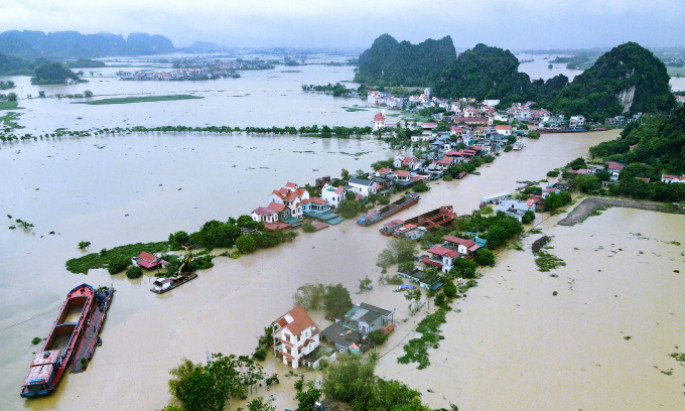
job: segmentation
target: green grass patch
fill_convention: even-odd
[[[415,362],[419,364],[417,368],[422,369],[426,368],[430,363],[428,356],[428,348],[438,349],[439,345],[439,341],[444,339],[439,330],[440,325],[446,322],[446,314],[449,309],[449,306],[441,306],[437,311],[425,317],[419,324],[416,331],[420,333],[421,337],[410,340],[404,347],[405,355],[398,358],[398,363],[407,364],[411,362]]]
[[[550,253],[543,251],[539,251],[535,260],[535,262],[538,267],[538,271],[547,272],[560,266],[566,266],[566,263],[560,258]]]
[[[679,362],[685,362],[685,353],[681,353],[673,352],[675,353],[671,353],[670,356]]]
[[[76,274],[80,273],[87,274],[89,269],[96,268],[103,268],[110,259],[116,257],[130,257],[139,255],[143,251],[154,253],[165,251],[168,249],[169,244],[166,240],[162,242],[139,243],[115,247],[110,250],[103,249],[100,253],[91,253],[79,258],[70,259],[66,263],[67,270]]]
[[[172,101],[181,100],[201,99],[205,97],[190,95],[163,95],[159,96],[150,96],[132,97],[112,98],[102,99],[70,103],[73,104],[101,105],[120,104],[125,104],[149,102]]]
[[[0,103],[0,110],[11,110],[18,109],[18,103],[15,101],[3,101],[1,102]]]
[[[350,107],[341,107],[346,110],[344,111],[351,112],[368,111],[368,110],[362,108]]]
[[[0,116],[0,125],[3,125],[12,129],[20,129],[25,127],[18,125],[17,121],[21,115],[20,113],[10,112],[2,116]]]

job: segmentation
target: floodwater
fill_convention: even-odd
[[[685,244],[685,223],[681,216],[618,208],[613,208],[574,227],[554,226],[559,217],[550,218],[541,225],[544,234],[553,236],[551,252],[568,264],[544,274],[536,270],[530,244],[541,235],[531,235],[523,241],[524,251],[507,250],[500,254],[495,268],[484,271],[478,287],[470,290],[467,298],[456,305],[442,328],[445,338],[431,355],[432,366],[422,371],[409,367],[398,367],[395,360],[402,351],[396,350],[382,358],[377,371],[379,375],[403,380],[422,392],[426,401],[434,407],[456,404],[464,410],[570,410],[685,409],[685,369],[668,355],[673,352],[683,352],[685,313],[682,296],[685,277],[676,271],[685,267],[684,247],[670,242]]]
[[[85,276],[67,273],[63,262],[84,252],[77,250],[78,241],[92,241],[89,252],[138,241],[158,241],[178,230],[194,231],[205,221],[243,214],[264,203],[269,192],[287,182],[310,183],[320,175],[339,175],[341,169],[365,169],[373,162],[394,154],[377,141],[365,139],[338,140],[283,136],[142,133],[138,134],[20,142],[0,146],[0,169],[6,183],[0,193],[0,212],[35,224],[29,232],[0,227],[0,342],[0,409],[159,409],[168,402],[168,371],[185,357],[198,362],[213,352],[244,354],[251,353],[264,326],[292,307],[292,295],[300,285],[310,282],[341,283],[353,290],[365,275],[376,281],[380,273],[374,262],[388,240],[376,232],[378,227],[364,228],[350,221],[314,234],[301,233],[294,242],[233,260],[217,257],[214,268],[200,272],[199,278],[161,297],[148,292],[154,278],[148,275],[133,281],[98,268]],[[266,72],[248,72],[242,79],[200,84],[213,89],[204,100],[105,106],[70,105],[64,100],[22,100],[28,112],[20,120],[30,130],[51,130],[62,125],[72,129],[120,125],[124,118],[131,125],[202,124],[232,124],[231,118],[240,118],[238,125],[366,125],[375,111],[348,113],[342,108],[362,102],[301,93],[298,85],[351,78],[351,68],[311,67],[313,78],[290,72],[275,80]],[[502,354],[483,349],[477,341],[462,345],[462,320],[474,321],[467,334],[489,331],[490,311],[479,308],[493,303],[502,323],[529,326],[528,318],[510,317],[517,312],[497,292],[506,265],[532,268],[529,255],[513,251],[502,254],[500,266],[490,271],[461,307],[462,314],[451,314],[445,329],[446,341],[430,358],[437,364],[441,355],[474,359],[457,374],[435,365],[415,375],[412,366],[397,365],[392,357],[401,352],[401,339],[410,334],[419,317],[408,317],[406,300],[390,286],[375,286],[373,291],[352,298],[397,310],[396,319],[404,320],[386,347],[399,346],[383,357],[378,373],[402,380],[424,392],[425,399],[435,406],[445,403],[441,395],[467,409],[498,409],[478,399],[491,394],[485,378],[468,398],[459,379],[468,380],[468,365],[483,373],[478,358],[509,353],[512,348],[534,353],[540,338],[501,344]],[[69,289],[83,282],[98,285],[113,285],[117,290],[102,336],[103,341],[86,373],[67,375],[53,396],[27,401],[18,397],[19,387],[37,346],[31,346],[32,337],[45,337]],[[599,133],[543,136],[520,152],[503,153],[493,164],[480,168],[481,175],[434,185],[418,204],[397,216],[403,219],[445,204],[453,204],[459,215],[470,212],[484,195],[515,189],[519,180],[541,180],[547,171],[586,154],[589,146],[617,137],[617,130]],[[136,90],[159,94],[183,92],[191,83],[115,83],[98,92],[95,81],[86,86],[97,94]],[[625,219],[634,225],[650,221],[627,214],[600,225],[614,210],[570,230],[580,233],[593,223],[595,240],[607,245],[615,241],[611,230]],[[555,251],[569,263],[568,270],[584,266],[588,257],[571,253],[558,232]],[[278,408],[294,408],[292,381],[283,378],[276,391]],[[241,104],[218,96],[220,87],[229,82],[236,89],[251,90]],[[548,296],[538,293],[522,299],[531,306],[527,315],[543,315]],[[587,404],[551,392],[548,404]],[[643,337],[634,346],[660,356],[662,350]],[[526,268],[540,282],[566,285],[562,276],[552,279]],[[682,232],[682,220],[656,221],[652,228],[668,223],[675,233]],[[622,321],[632,301],[627,289],[618,315]],[[578,298],[594,298],[591,290],[577,289]],[[283,375],[286,370],[270,361],[266,367]],[[647,254],[652,268],[663,263],[659,257]],[[536,381],[523,378],[516,382],[535,387]],[[517,289],[535,288],[522,279]],[[618,366],[630,369],[632,358],[627,360]],[[648,234],[647,227],[633,229]],[[639,330],[627,329],[636,338]],[[580,239],[572,233],[567,241]],[[454,382],[441,376],[454,375]]]

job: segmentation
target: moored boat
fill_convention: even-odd
[[[41,351],[35,354],[28,373],[22,385],[21,396],[26,398],[44,396],[54,391],[69,365],[86,324],[89,319],[93,305],[94,292],[93,287],[87,284],[81,284],[69,292],[50,333]]]
[[[400,236],[398,232],[402,232],[401,227],[405,227],[408,225],[413,225],[414,227],[424,227],[426,231],[431,229],[437,225],[445,224],[453,220],[456,216],[451,205],[446,205],[409,219],[404,221],[396,220],[383,226],[379,231],[384,235],[389,235]]]
[[[575,133],[588,132],[588,130],[584,128],[558,128],[560,129],[552,128],[539,128],[538,127],[537,132],[542,133]]]
[[[150,291],[157,294],[162,294],[175,288],[198,277],[197,273],[192,273],[173,277],[165,278],[161,278],[153,282],[153,287]]]
[[[357,223],[363,226],[367,226],[373,224],[397,213],[418,203],[420,196],[416,193],[409,193],[392,203],[378,209],[373,210],[358,219]]]

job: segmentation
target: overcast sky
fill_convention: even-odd
[[[84,33],[108,32],[126,35],[131,32],[144,32],[168,36],[178,48],[196,41],[209,41],[232,47],[275,47],[368,48],[375,37],[387,32],[397,39],[416,43],[428,38],[440,38],[450,34],[457,49],[470,48],[480,42],[513,50],[560,47],[569,48],[610,47],[628,41],[636,41],[645,46],[685,46],[685,0],[490,0],[482,1],[442,0],[420,1],[396,0],[193,0],[168,0],[160,1],[138,0],[0,0],[0,30],[35,30],[50,31],[75,30]]]

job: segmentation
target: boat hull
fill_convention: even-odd
[[[92,313],[94,294],[93,287],[87,284],[83,284],[76,287],[69,292],[50,333],[41,351],[35,355],[23,384],[20,396],[26,398],[46,396],[53,392],[68,368],[81,339],[82,333]]]
[[[414,192],[401,198],[390,204],[372,212],[358,219],[357,223],[363,226],[368,226],[383,220],[393,215],[418,203],[420,196]]]

